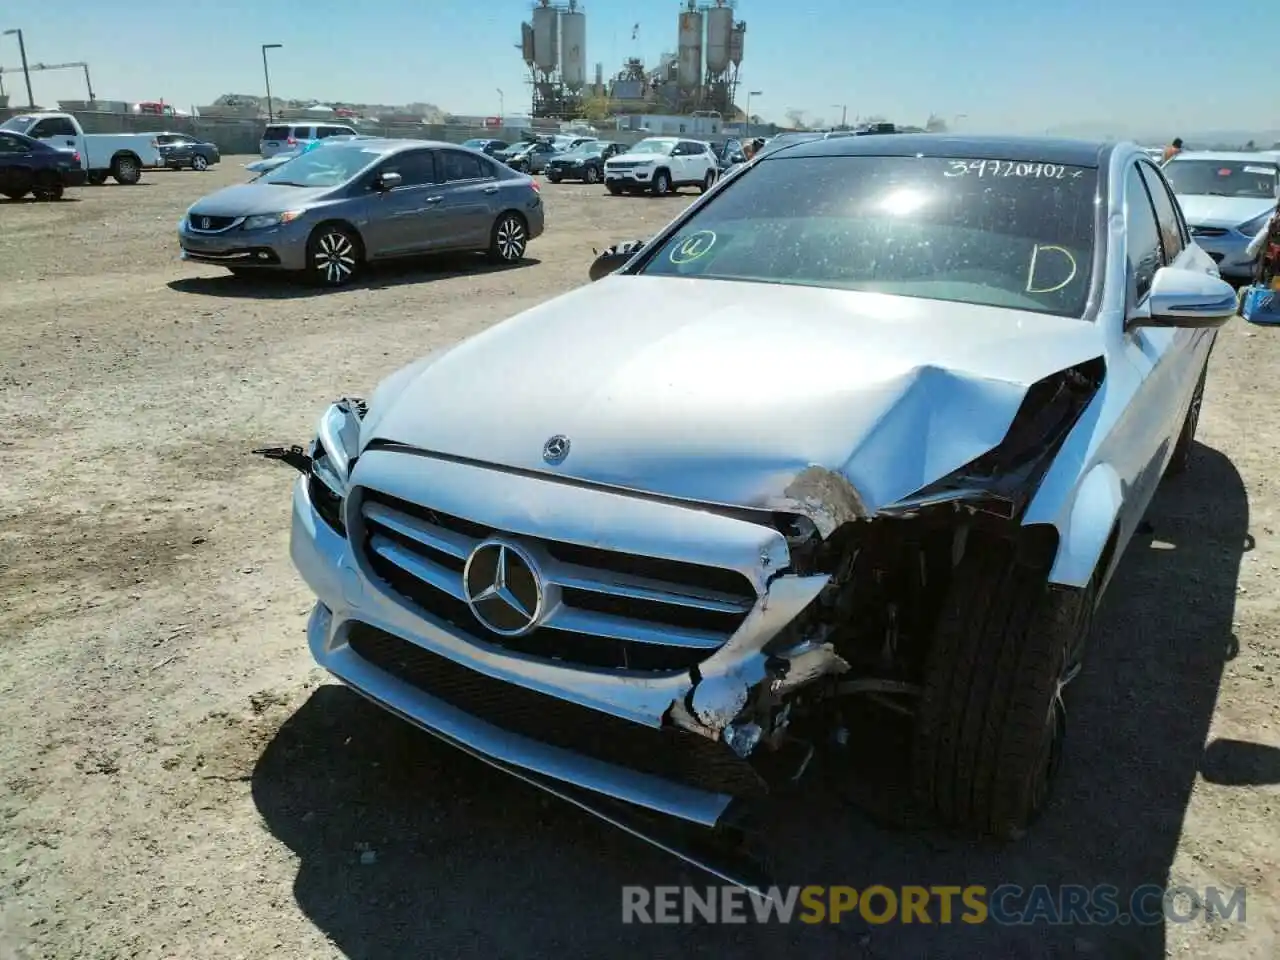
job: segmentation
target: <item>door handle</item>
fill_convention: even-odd
[[[488,186],[482,189],[485,194],[494,194],[498,192],[499,188],[496,186]]]
[[[443,196],[434,196],[425,198],[424,203],[429,204],[433,204],[438,203],[443,200]]]

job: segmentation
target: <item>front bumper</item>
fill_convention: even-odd
[[[488,642],[410,601],[370,566],[358,485],[345,506],[346,537],[336,533],[315,510],[304,476],[294,490],[291,559],[319,600],[308,631],[310,651],[321,666],[363,695],[426,730],[505,769],[512,769],[705,827],[721,825],[735,797],[746,795],[743,761],[718,736],[747,698],[747,689],[766,677],[763,647],[818,595],[827,577],[760,577],[761,597],[731,639],[700,663],[697,683],[688,670],[646,673],[585,667],[521,653]],[[705,549],[691,528],[723,537],[713,550],[744,565],[767,558],[772,569],[786,568],[786,541],[773,531],[750,523],[669,505],[404,454],[366,450],[352,480],[368,483],[375,477],[378,491],[402,498],[412,489],[430,490],[432,508],[453,516],[455,503],[472,503],[471,518],[517,537],[536,537],[545,518],[551,518],[553,535],[568,543],[576,541],[575,522],[598,546],[601,536],[592,518],[613,514],[623,529],[682,532],[684,542]],[[699,732],[671,723],[672,710],[687,707],[714,728]]]
[[[604,178],[607,185],[619,186],[625,188],[646,188],[652,183],[653,169],[611,170],[606,165]]]
[[[1193,238],[1197,244],[1217,262],[1221,276],[1225,279],[1246,280],[1253,279],[1257,259],[1247,256],[1246,249],[1252,238],[1246,237],[1232,229],[1208,228],[1214,232],[1208,235],[1198,232],[1206,228],[1192,227]],[[1220,235],[1217,230],[1224,230]]]
[[[583,165],[569,166],[571,165],[548,165],[545,171],[548,177],[557,177],[562,179],[581,180],[585,180],[587,173],[587,167]]]
[[[221,232],[205,232],[192,230],[185,217],[177,227],[182,260],[223,266],[296,271],[306,269],[306,245],[309,227],[300,225],[300,220],[281,227],[246,231],[238,225]]]

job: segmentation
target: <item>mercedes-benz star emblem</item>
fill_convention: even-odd
[[[534,559],[520,547],[501,541],[486,541],[475,548],[466,562],[463,573],[464,596],[471,611],[481,624],[499,635],[514,637],[527,633],[537,626],[543,613],[545,598],[540,575]]]
[[[563,462],[570,450],[570,439],[563,435],[555,435],[546,441],[543,450],[543,460],[550,464],[557,464]]]

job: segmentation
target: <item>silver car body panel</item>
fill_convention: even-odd
[[[1118,559],[1156,488],[1213,342],[1213,331],[1124,327],[1130,311],[1125,217],[1127,169],[1145,155],[1125,144],[1103,155],[1094,292],[1085,319],[845,291],[622,275],[573,291],[392,374],[374,392],[362,419],[336,406],[322,418],[320,451],[338,465],[355,462],[342,493],[344,538],[320,520],[304,477],[295,489],[291,553],[321,606],[310,631],[312,654],[334,675],[415,722],[491,759],[703,825],[720,821],[727,806],[723,794],[660,788],[630,771],[485,729],[480,720],[448,714],[430,694],[402,683],[352,652],[344,641],[347,623],[367,624],[484,676],[651,728],[674,725],[715,740],[723,737],[752,689],[766,679],[766,658],[788,660],[787,684],[847,668],[828,646],[794,643],[783,630],[819,595],[829,578],[795,573],[787,542],[762,511],[807,515],[821,533],[849,520],[909,509],[922,489],[1000,444],[1031,384],[1068,367],[1102,357],[1106,376],[1038,486],[1019,522],[1054,527],[1059,538],[1050,580],[1069,588],[1087,585],[1109,544]],[[457,575],[412,553],[415,545],[458,557],[478,543],[443,537],[434,520],[380,513],[368,491],[477,524],[532,552],[549,542],[714,567],[744,577],[755,597],[732,633],[694,669],[647,674],[528,656],[468,632],[399,593],[370,563],[383,561],[457,599]],[[1215,263],[1190,241],[1173,265],[1216,276]],[[643,585],[593,569],[597,589],[623,596]],[[367,527],[395,532],[409,552],[387,551]],[[628,623],[615,621],[599,635],[637,638]],[[550,438],[571,439],[548,456]],[[691,589],[685,602],[707,601]]]

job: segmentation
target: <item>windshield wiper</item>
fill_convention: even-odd
[[[268,180],[263,182],[273,185],[279,185],[295,187],[304,187],[307,185],[289,181]]]

